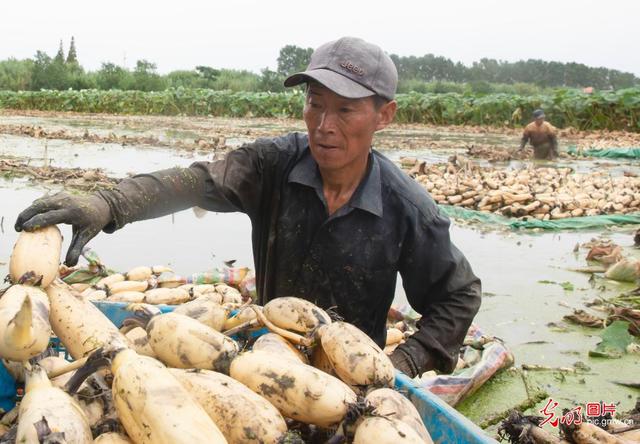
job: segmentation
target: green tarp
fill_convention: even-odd
[[[535,228],[547,230],[575,230],[601,228],[608,226],[631,224],[640,224],[640,213],[633,213],[622,215],[615,214],[611,215],[588,216],[544,221],[533,218],[526,220],[521,220],[510,218],[495,214],[482,212],[454,206],[444,205],[439,205],[440,209],[451,218],[477,222],[508,227],[514,229],[531,229]]]
[[[629,224],[640,224],[640,213],[632,213],[623,215],[607,215],[589,216],[552,220],[544,221],[533,218],[525,221],[521,220],[517,220],[510,223],[509,226],[514,229],[523,228],[529,229],[532,228],[539,228],[547,230],[562,230],[571,229],[573,230],[599,228],[609,226]]]
[[[592,149],[582,149],[578,150],[575,146],[568,147],[568,153],[574,155],[587,157],[610,158],[640,159],[640,148],[633,147],[625,148]]]
[[[514,220],[497,214],[468,209],[463,207],[447,205],[439,205],[440,209],[448,216],[453,219],[478,222],[488,224],[507,226]]]

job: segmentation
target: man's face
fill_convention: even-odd
[[[542,117],[536,118],[535,121],[536,125],[538,126],[542,125],[543,121],[544,123],[545,118],[544,116]]]
[[[392,121],[397,104],[393,101],[376,108],[373,97],[358,99],[349,99],[338,95],[327,88],[317,83],[311,83],[307,90],[307,95],[303,113],[309,136],[310,150],[320,169],[326,171],[357,171],[367,160],[374,132],[385,127]]]

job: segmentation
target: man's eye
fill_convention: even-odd
[[[348,107],[342,107],[341,106],[340,111],[344,113],[348,113],[352,111],[352,109]]]

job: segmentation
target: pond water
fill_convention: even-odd
[[[98,143],[76,143],[64,140],[56,140],[34,139],[20,136],[0,135],[0,156],[10,156],[30,159],[30,163],[36,166],[43,166],[47,161],[50,166],[72,168],[102,168],[110,175],[117,177],[124,177],[130,173],[151,171],[179,166],[185,167],[198,160],[211,160],[214,154],[199,154],[184,150],[180,151],[165,147],[142,147],[122,146],[118,144]]]

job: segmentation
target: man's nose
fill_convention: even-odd
[[[323,132],[331,132],[335,131],[336,117],[335,113],[329,110],[326,110],[322,113],[320,123],[318,129]]]

